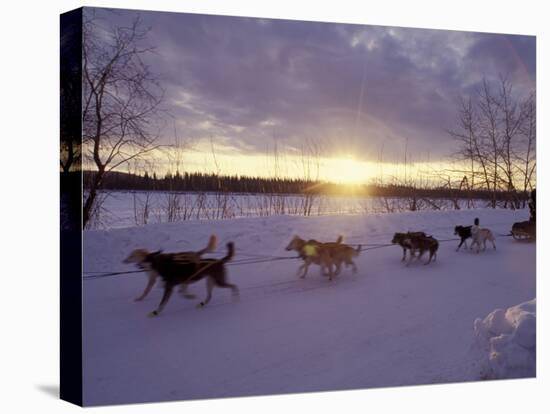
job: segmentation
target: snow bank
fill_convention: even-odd
[[[490,378],[513,378],[532,377],[536,375],[536,299],[506,309],[497,309],[492,312],[483,320],[478,318],[474,322],[474,329],[479,342],[488,353],[488,363],[486,375]]]

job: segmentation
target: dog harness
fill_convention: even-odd
[[[315,245],[309,244],[305,244],[302,250],[303,252],[303,253],[306,257],[317,256],[317,248]]]

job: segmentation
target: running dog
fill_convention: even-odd
[[[187,286],[204,278],[207,278],[207,295],[205,299],[196,306],[203,307],[207,305],[211,299],[213,286],[228,288],[232,289],[234,295],[238,295],[238,289],[236,285],[227,282],[226,277],[226,269],[225,264],[233,258],[234,254],[234,244],[231,242],[226,244],[228,250],[226,256],[221,259],[201,259],[197,262],[187,260],[180,260],[177,254],[165,254],[158,252],[144,254],[144,250],[136,250],[132,252],[124,262],[127,263],[136,263],[142,268],[155,273],[163,279],[164,283],[164,292],[161,301],[156,310],[152,311],[148,316],[158,316],[162,311],[166,305],[175,287],[179,285],[183,293],[185,294]],[[186,297],[193,297],[187,294]]]
[[[429,251],[430,255],[428,260],[424,265],[428,265],[432,260],[435,261],[438,248],[439,244],[437,240],[431,236],[414,237],[406,236],[403,242],[404,245],[408,246],[411,252],[407,266],[409,266],[414,256],[414,250],[419,252],[417,259],[418,260],[423,256],[426,251]]]
[[[144,249],[133,250],[131,255],[126,260],[125,258],[124,263],[138,263],[138,266],[147,271],[148,281],[144,291],[140,296],[135,299],[135,301],[142,301],[149,293],[155,284],[157,279],[158,273],[140,265],[140,260],[151,253]],[[211,252],[216,248],[217,241],[215,235],[211,235],[206,247],[196,252],[191,251],[176,253],[172,254],[174,259],[182,263],[187,262],[198,264],[201,259],[201,256],[206,253]],[[136,259],[133,261],[128,261],[132,258]],[[155,253],[162,253],[159,251]]]
[[[477,247],[476,253],[479,253],[482,242],[483,244],[483,250],[486,251],[486,242],[489,241],[492,243],[494,249],[496,249],[495,239],[490,229],[484,228],[479,228],[478,225],[474,225],[471,230],[472,236],[472,242],[469,249],[473,249],[475,243]]]
[[[468,248],[466,240],[472,237],[472,226],[462,226],[459,225],[455,226],[454,234],[459,236],[461,240],[456,250],[457,251],[459,251],[462,245],[464,244],[466,249]]]
[[[361,250],[361,245],[359,245],[355,248],[343,243],[338,243],[334,246],[329,246],[330,253],[332,261],[336,265],[335,275],[340,274],[342,265],[344,263],[346,268],[352,265],[352,272],[355,274],[357,271],[357,267],[352,258],[356,258]]]
[[[311,264],[316,264],[320,266],[322,276],[325,272],[329,276],[329,280],[332,280],[333,275],[333,271],[332,267],[334,263],[331,257],[330,250],[331,247],[339,246],[342,239],[341,235],[336,242],[322,243],[312,239],[306,241],[295,235],[285,249],[289,251],[295,250],[303,261],[303,264],[298,268],[297,275],[304,279]]]
[[[401,261],[406,261],[406,253],[409,249],[409,255],[413,257],[414,253],[410,248],[409,244],[405,244],[405,239],[412,239],[426,237],[428,236],[423,232],[408,232],[406,233],[395,233],[392,240],[392,244],[397,244],[401,246],[403,250],[403,256]]]

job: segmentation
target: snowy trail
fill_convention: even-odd
[[[205,296],[204,282],[197,283],[189,289],[198,299],[188,301],[175,294],[159,319],[145,317],[160,301],[161,289],[155,288],[143,302],[132,301],[145,287],[144,275],[126,275],[86,281],[84,285],[84,366],[85,402],[91,405],[158,400],[206,398],[480,380],[483,354],[476,345],[472,322],[499,307],[503,308],[535,298],[535,244],[514,242],[510,237],[497,238],[497,248],[477,255],[468,251],[454,252],[457,242],[441,243],[436,264],[425,266],[418,264],[404,267],[399,246],[362,252],[356,260],[359,270],[355,276],[346,270],[332,282],[321,276],[317,267],[312,267],[306,279],[296,279],[297,260],[230,266],[229,278],[240,287],[240,298],[236,301],[224,289],[215,289],[211,303],[206,309],[197,310],[194,305]],[[471,210],[347,216],[299,217],[278,217],[167,224],[85,233],[85,271],[135,270],[120,261],[134,248],[143,247],[153,250],[177,251],[202,247],[211,233],[217,234],[220,241],[217,256],[225,254],[225,241],[235,241],[238,260],[255,255],[293,256],[283,250],[293,234],[329,241],[342,234],[347,243],[388,243],[394,231],[423,230],[441,239],[453,238],[453,225],[471,223],[476,216],[496,233],[507,234],[513,221],[524,220],[528,212],[480,209]]]

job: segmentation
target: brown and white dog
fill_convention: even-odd
[[[333,272],[331,259],[328,248],[325,244],[312,239],[307,241],[295,235],[289,243],[286,248],[287,251],[295,250],[303,261],[303,264],[298,268],[297,275],[304,279],[311,264],[315,264],[320,266],[321,274],[327,273],[329,277],[329,280],[332,280]]]
[[[342,264],[345,264],[346,268],[351,265],[353,273],[357,273],[357,267],[353,259],[353,258],[357,257],[361,250],[361,246],[360,244],[355,248],[351,247],[351,246],[341,242],[342,240],[342,235],[338,239],[337,243],[330,243],[329,246],[330,255],[333,263],[336,267],[335,274],[336,275],[340,274]]]
[[[151,253],[144,249],[136,249],[122,262],[127,263],[137,263],[139,267],[140,267],[147,271],[148,281],[143,293],[134,300],[137,301],[141,301],[147,296],[155,284],[158,276],[158,273],[148,268],[147,265],[142,265],[139,263],[145,259],[142,259]],[[190,251],[174,253],[172,255],[174,259],[180,262],[191,262],[197,264],[201,260],[201,256],[206,253],[211,252],[216,249],[217,240],[215,235],[211,235],[206,247],[198,251]],[[159,251],[155,253],[161,253]]]
[[[295,250],[304,263],[298,269],[297,274],[301,279],[305,277],[311,264],[316,264],[320,266],[321,274],[328,276],[331,281],[333,276],[339,274],[341,270],[342,264],[353,267],[353,272],[357,272],[357,267],[352,258],[357,256],[361,249],[360,245],[355,249],[346,244],[342,243],[343,237],[339,236],[336,242],[328,242],[324,243],[313,239],[307,241],[295,235],[286,248],[287,251]]]
[[[158,252],[148,253],[142,250],[134,250],[124,262],[127,263],[135,263],[142,268],[161,277],[164,283],[164,292],[161,301],[156,309],[148,315],[151,316],[157,316],[162,311],[169,299],[175,287],[179,285],[185,297],[191,298],[194,296],[185,294],[188,285],[204,278],[207,280],[207,295],[205,299],[196,306],[202,307],[207,305],[211,298],[214,285],[220,287],[228,288],[232,289],[234,295],[238,295],[238,289],[236,285],[227,282],[225,264],[233,258],[234,254],[234,244],[231,242],[226,244],[228,250],[226,256],[221,259],[200,259],[196,262],[187,259],[181,260],[178,254],[165,254]]]

